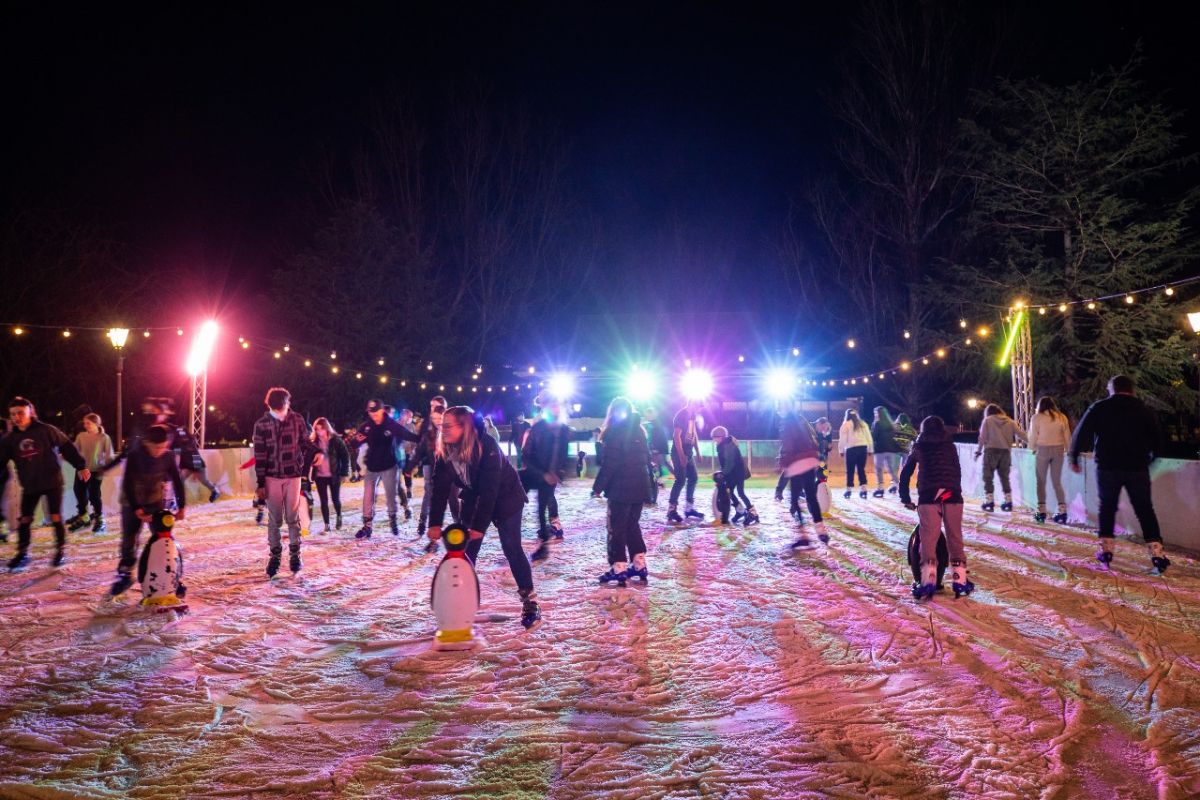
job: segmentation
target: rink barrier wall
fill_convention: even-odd
[[[1200,552],[1200,461],[1158,458],[1151,467],[1153,499],[1165,543]],[[251,447],[203,450],[208,476],[223,494],[250,497],[257,486],[253,468],[239,469],[252,455]],[[1095,465],[1089,453],[1081,459],[1084,471],[1077,475],[1064,466],[1063,479],[1071,523],[1098,526],[1098,501]],[[1011,479],[1016,516],[1031,514],[1036,507],[1035,455],[1026,448],[1013,448]],[[751,473],[758,478],[777,474],[778,440],[740,440],[740,447]],[[958,444],[964,494],[972,504],[983,499],[982,459],[974,459],[974,444]],[[105,476],[102,492],[106,512],[116,511],[123,465]],[[1140,536],[1141,530],[1124,493],[1117,515],[1117,532]],[[719,469],[712,441],[702,440],[697,467],[702,479]],[[586,478],[596,475],[593,441],[572,442],[569,475],[574,475],[574,458],[580,449],[586,454]],[[73,490],[74,468],[64,463],[65,492],[62,511],[67,518],[76,512]],[[9,481],[5,499],[7,519],[14,528],[18,510],[19,488],[15,479]],[[830,454],[829,467],[832,487],[845,486],[844,463],[835,450]],[[189,504],[202,505],[207,502],[208,491],[194,479],[185,483]],[[1050,514],[1056,510],[1057,502],[1052,485],[1048,480],[1047,499]],[[870,486],[875,483],[873,462],[868,461],[867,469]],[[1003,498],[997,481],[997,504]],[[841,497],[835,490],[835,503]]]

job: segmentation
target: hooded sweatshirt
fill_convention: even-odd
[[[938,492],[943,489],[951,491],[951,497],[947,502],[962,504],[961,470],[957,449],[948,431],[944,430],[937,434],[923,433],[919,435],[903,465],[899,478],[899,495],[902,502],[911,503],[909,483],[915,470],[919,467],[917,478],[918,504],[935,503]]]
[[[66,435],[56,427],[34,419],[24,432],[15,426],[0,442],[0,496],[9,478],[7,462],[11,460],[15,463],[19,481],[24,493],[52,491],[63,487],[64,481],[59,454],[79,471],[86,468],[85,461]]]

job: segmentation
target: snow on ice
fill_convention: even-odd
[[[604,568],[604,506],[579,482],[561,492],[566,541],[533,570],[546,621],[530,634],[521,629],[515,588],[492,531],[480,557],[482,651],[431,653],[430,581],[438,559],[423,555],[411,522],[394,538],[383,525],[369,542],[353,540],[360,490],[348,485],[345,530],[306,537],[301,576],[265,580],[266,542],[246,498],[194,507],[176,531],[185,552],[189,615],[155,614],[102,599],[115,567],[118,534],[72,534],[67,567],[49,571],[51,531],[36,530],[33,567],[0,581],[0,798],[348,797],[679,798],[1186,798],[1200,795],[1200,564],[1179,552],[1165,577],[1152,573],[1143,546],[1122,540],[1111,572],[1094,562],[1095,536],[1080,529],[1034,525],[1020,515],[968,513],[966,536],[976,594],[956,601],[948,591],[921,605],[912,600],[902,552],[915,517],[890,499],[838,502],[829,546],[790,555],[793,525],[766,489],[752,492],[764,519],[758,528],[665,527],[662,507],[645,511],[651,583],[622,589],[596,584]]]

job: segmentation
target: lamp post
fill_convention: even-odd
[[[122,380],[123,372],[123,350],[129,335],[129,330],[122,328],[113,328],[108,331],[107,335],[117,352],[116,383],[116,436],[117,448],[121,447],[123,440]]]

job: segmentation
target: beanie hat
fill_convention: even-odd
[[[721,438],[725,438],[729,437],[729,432],[725,426],[716,426],[710,430],[710,438],[714,439]]]

